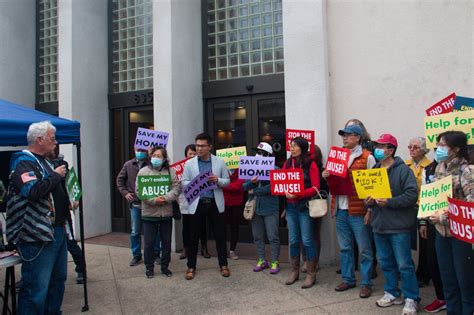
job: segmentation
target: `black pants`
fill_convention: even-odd
[[[142,220],[142,222],[144,233],[144,241],[145,245],[144,250],[144,261],[146,268],[153,268],[154,264],[155,256],[154,250],[155,246],[156,235],[159,231],[161,240],[161,249],[162,253],[161,258],[161,269],[167,269],[169,265],[171,257],[171,249],[172,227],[172,218],[168,218],[163,220],[155,221]]]
[[[243,215],[242,208],[241,206],[226,206],[225,213],[225,215],[226,225],[230,225],[230,249],[231,251],[235,251],[238,242],[239,234],[239,229],[240,219]]]
[[[216,247],[218,255],[219,266],[227,266],[227,253],[225,229],[225,222],[224,213],[219,213],[214,199],[200,199],[195,214],[190,215],[190,243],[187,252],[187,264],[188,268],[196,268],[197,253],[199,236],[201,232],[202,225],[206,223],[206,218],[209,220],[210,226],[213,232],[216,244]]]
[[[75,264],[75,271],[78,273],[83,273],[85,269],[85,266],[83,254],[81,249],[78,245],[76,240],[72,239],[74,240],[67,239],[67,249],[71,255]]]
[[[182,217],[182,230],[183,244],[184,248],[188,249],[190,242],[190,224],[191,216],[193,215],[187,214],[183,214]],[[201,227],[201,231],[200,236],[201,247],[206,247],[207,249],[207,235],[206,222],[203,223]]]
[[[437,298],[437,299],[441,300],[445,300],[443,290],[443,286],[440,273],[437,257],[435,244],[436,234],[436,230],[433,224],[428,224],[427,231],[426,249],[427,263],[428,270],[434,286]]]
[[[421,282],[427,283],[430,281],[431,275],[430,277],[429,265],[429,261],[432,257],[428,256],[427,253],[427,244],[428,240],[423,238],[419,235],[419,232],[417,232],[419,240],[418,253],[418,266],[416,272],[416,274],[418,281],[423,281]],[[433,248],[434,246],[434,232],[433,234]],[[427,224],[430,225],[432,224]]]

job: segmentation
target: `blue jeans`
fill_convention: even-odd
[[[398,287],[398,276],[400,273],[401,281],[401,291],[404,297],[419,301],[419,289],[413,261],[411,255],[411,232],[406,233],[390,234],[384,234],[374,233],[374,238],[377,250],[378,260],[385,277],[384,291],[389,293],[395,297],[400,297],[400,291]]]
[[[447,314],[457,314],[470,315],[474,314],[474,250],[471,244],[461,241],[453,237],[443,237],[436,231],[436,250],[438,261],[443,287],[444,294],[447,305]]]
[[[297,209],[295,204],[287,203],[286,210],[286,218],[289,232],[290,254],[291,257],[300,257],[300,244],[302,243],[305,249],[308,261],[312,260],[316,255],[316,248],[314,240],[314,228],[313,219],[309,215],[308,209],[301,211]]]
[[[65,287],[65,283],[67,276],[67,255],[66,232],[64,227],[55,227],[54,232],[54,241],[50,243],[19,243],[18,248],[22,258],[21,276],[22,282],[18,299],[18,314],[60,314]]]
[[[131,231],[130,238],[132,257],[142,257],[141,248],[141,228],[142,224],[141,215],[141,209],[137,208],[130,204],[131,227]],[[161,251],[161,246],[160,233],[157,233],[155,243],[155,254],[159,254]]]
[[[349,215],[347,210],[338,210],[336,216],[336,226],[337,236],[340,248],[341,272],[343,282],[351,285],[356,283],[355,274],[354,249],[352,241],[354,236],[358,246],[360,255],[360,264],[361,286],[372,286],[372,281],[371,277],[373,265],[373,260],[371,240],[371,232],[369,227],[364,224],[364,216],[358,215]]]

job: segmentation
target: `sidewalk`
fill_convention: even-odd
[[[340,282],[340,276],[335,273],[336,267],[322,267],[317,274],[317,284],[312,288],[304,291],[300,287],[302,280],[291,286],[285,286],[284,282],[288,273],[288,263],[282,264],[282,271],[277,275],[270,275],[267,270],[256,274],[252,270],[254,261],[242,259],[234,261],[229,259],[229,264],[232,274],[228,279],[220,276],[216,258],[204,259],[199,255],[196,277],[191,281],[186,281],[183,276],[186,269],[185,260],[178,260],[178,254],[173,254],[170,269],[174,274],[168,279],[159,273],[159,265],[155,270],[155,279],[146,279],[144,273],[144,264],[129,268],[130,253],[128,248],[102,245],[86,244],[89,282],[88,283],[90,311],[82,314],[201,314],[282,314],[292,313],[305,314],[401,314],[403,306],[395,306],[385,309],[378,308],[375,304],[376,299],[383,295],[383,277],[380,271],[375,283],[373,296],[367,300],[358,298],[359,289],[354,289],[339,293],[334,291],[334,287]],[[80,314],[83,303],[83,286],[75,284],[74,263],[70,260],[68,267],[68,277],[63,306],[63,314]],[[434,288],[428,287],[421,289],[422,307],[434,299]]]

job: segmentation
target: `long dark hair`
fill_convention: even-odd
[[[295,168],[309,168],[311,164],[313,161],[308,151],[309,147],[308,141],[305,139],[301,137],[295,137],[291,142],[297,145],[301,150],[301,154],[298,158],[294,158],[295,162]],[[290,157],[285,163],[285,168],[289,168],[293,165],[292,164],[293,157]]]
[[[152,148],[149,153],[150,159],[150,161],[151,161],[152,154],[158,150],[160,150],[163,157],[163,163],[161,168],[169,168],[169,163],[167,151],[165,147],[161,146],[156,146]],[[151,166],[151,162],[150,162],[150,166]]]
[[[465,133],[460,131],[447,131],[438,135],[437,140],[438,142],[443,138],[449,148],[453,149],[454,148],[459,148],[459,150],[455,156],[459,157],[463,158],[469,162],[471,162],[470,160],[470,156],[468,152],[467,137]]]

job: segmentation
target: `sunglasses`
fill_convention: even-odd
[[[257,153],[258,154],[263,156],[266,157],[270,156],[270,153],[266,152],[267,151],[258,150]]]

